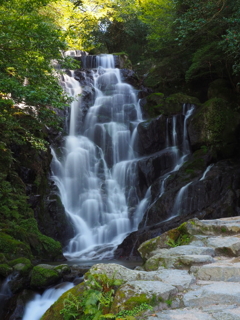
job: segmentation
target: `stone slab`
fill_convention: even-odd
[[[230,260],[221,261],[210,264],[207,264],[200,267],[197,272],[196,277],[200,280],[220,281],[235,282],[239,282],[240,280],[240,262],[235,262],[236,259],[228,259]],[[236,260],[239,261],[239,259]]]
[[[212,247],[217,251],[223,254],[227,255],[238,256],[240,253],[240,237],[236,236],[229,236],[223,237],[224,236],[220,236],[216,237],[211,237],[206,239],[205,241],[206,245]]]
[[[168,269],[160,269],[162,270],[158,270],[155,272],[149,272],[151,273],[155,273],[156,275],[153,279],[158,280],[171,285],[177,288],[179,292],[180,291],[183,291],[189,288],[196,280],[194,276],[189,274],[188,272],[184,270]]]
[[[216,282],[209,285],[206,285],[196,290],[190,291],[183,296],[183,302],[185,307],[201,307],[216,304],[222,305],[227,304],[227,305],[240,304],[240,283],[220,282]]]

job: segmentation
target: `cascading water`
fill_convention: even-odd
[[[34,298],[29,302],[26,305],[24,313],[22,320],[39,320],[48,308],[65,292],[73,287],[73,283],[67,283],[67,282],[55,286],[55,287],[46,290],[42,295],[38,294],[35,294]]]
[[[63,85],[68,93],[75,98],[71,106],[69,130],[69,134],[66,138],[62,157],[58,158],[54,149],[52,163],[53,179],[58,187],[65,210],[72,221],[75,228],[75,235],[66,249],[65,256],[69,259],[95,259],[112,257],[114,248],[123,240],[125,236],[136,228],[141,218],[130,217],[128,207],[131,197],[135,192],[133,183],[135,174],[133,156],[134,130],[142,118],[139,104],[136,98],[136,93],[130,85],[122,82],[119,69],[114,68],[114,59],[112,55],[101,55],[91,62],[93,83],[95,94],[95,101],[84,118],[81,113],[81,99],[77,99],[81,91],[81,87],[74,77],[64,76]]]
[[[179,170],[179,169],[186,160],[190,153],[190,149],[187,130],[187,122],[188,118],[192,115],[194,110],[194,106],[192,105],[188,106],[184,103],[183,108],[182,115],[184,116],[183,127],[183,132],[181,144],[181,148],[180,147],[178,141],[178,136],[176,128],[177,118],[176,116],[173,116],[172,119],[167,119],[166,124],[166,149],[173,149],[174,165],[173,170],[172,170],[164,175],[161,180],[160,185],[160,192],[159,197],[161,197],[164,193],[166,180],[168,179],[172,172]],[[171,137],[169,137],[169,121],[173,122],[172,123]],[[177,204],[175,207],[174,211],[176,211]],[[170,140],[172,141],[172,145],[170,145]]]

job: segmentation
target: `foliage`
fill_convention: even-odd
[[[152,306],[146,303],[141,303],[137,306],[130,310],[125,310],[121,311],[116,314],[110,313],[111,306],[116,292],[118,287],[122,284],[122,280],[115,279],[115,277],[109,278],[104,274],[93,274],[87,273],[87,279],[85,283],[85,289],[81,296],[76,296],[69,292],[67,298],[63,301],[64,307],[60,312],[63,316],[64,320],[80,319],[82,320],[87,319],[85,320],[112,319],[117,319],[119,318],[124,319],[125,317],[138,315],[147,310],[152,310]]]
[[[15,102],[23,102],[28,105],[35,106],[43,106],[50,105],[58,107],[62,106],[66,103],[67,99],[58,83],[51,62],[52,59],[62,59],[60,51],[65,49],[66,45],[62,38],[62,33],[48,16],[41,14],[41,8],[52,0],[37,1],[25,0],[14,0],[10,2],[7,1],[0,3],[0,21],[1,33],[0,38],[1,42],[0,51],[0,92],[11,95]]]
[[[86,289],[81,297],[77,297],[69,293],[68,298],[64,300],[64,308],[60,312],[60,314],[63,314],[64,320],[80,319],[91,320],[97,320],[101,318],[114,318],[115,315],[109,314],[110,309],[117,287],[122,283],[121,280],[115,279],[114,277],[110,279],[105,275],[93,275],[89,273],[87,279],[85,283]]]
[[[171,247],[175,247],[183,245],[185,245],[189,244],[189,243],[191,239],[189,235],[187,234],[180,234],[178,238],[175,240],[174,240],[170,238],[169,239],[167,242],[167,244]]]
[[[116,314],[116,318],[125,318],[127,316],[134,316],[134,317],[138,315],[138,314],[144,312],[142,311],[151,310],[154,308],[152,306],[146,303],[142,303],[138,306],[137,306],[130,310],[123,310],[119,312]]]

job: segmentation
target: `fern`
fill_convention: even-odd
[[[116,318],[113,314],[109,313],[114,297],[117,287],[122,284],[121,280],[113,278],[109,278],[105,275],[100,274],[96,275],[92,275],[89,272],[87,281],[85,283],[86,289],[81,297],[77,297],[70,293],[68,294],[67,299],[64,300],[64,308],[60,312],[63,316],[64,320],[98,320],[103,318],[110,319]]]

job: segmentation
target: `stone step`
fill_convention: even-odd
[[[240,233],[240,217],[238,216],[236,217],[224,218],[213,220],[201,220],[201,223],[205,225],[205,226],[214,230],[214,233],[218,233],[225,234],[225,233],[230,234],[236,234]]]
[[[186,223],[186,227],[189,233],[190,234],[194,235],[198,234],[213,235],[230,235],[239,234],[240,232],[240,217],[232,217],[230,218],[225,218],[213,220],[202,220],[194,219],[190,220]]]
[[[207,246],[212,247],[214,248],[216,253],[230,256],[239,256],[240,254],[240,237],[238,236],[227,236],[225,237],[221,236],[217,236],[219,237],[214,237],[206,238],[204,241],[206,245]]]
[[[192,284],[196,282],[196,280],[194,276],[189,274],[188,271],[184,270],[168,269],[158,269],[157,271],[151,272],[147,272],[154,275],[153,278],[154,280],[158,280],[171,285],[177,288],[179,292],[180,291],[183,291],[189,288]]]
[[[118,289],[114,299],[114,304],[113,308],[116,310],[120,310],[124,308],[129,309],[135,305],[139,305],[139,301],[143,301],[149,303],[154,299],[154,301],[164,302],[168,300],[173,298],[178,292],[177,288],[171,285],[164,283],[160,281],[145,281],[138,280],[134,281],[130,281],[120,286],[120,288]]]
[[[169,249],[159,249],[156,254],[148,259],[145,264],[144,267],[146,271],[151,271],[156,270],[160,267],[171,268],[188,268],[194,265],[204,264],[208,264],[215,261],[211,257],[215,255],[215,249],[208,247],[201,247],[188,245],[181,246]]]
[[[240,282],[235,283],[231,282],[216,282],[208,285],[205,285],[195,290],[190,291],[184,295],[183,299],[183,303],[185,307],[203,307],[215,304],[218,305],[222,305],[226,304],[231,305],[240,304]]]
[[[212,281],[219,281],[236,282],[240,282],[240,258],[236,258],[232,259],[221,261],[216,262],[211,264],[207,264],[200,267],[199,268],[196,274],[197,279],[201,280]]]
[[[179,310],[164,310],[160,312],[157,312],[151,315],[143,318],[149,320],[240,320],[240,307],[233,305],[234,306],[223,305],[221,306],[212,306],[208,308],[186,308]]]

